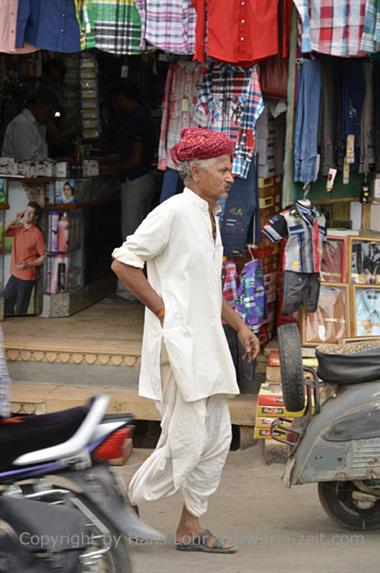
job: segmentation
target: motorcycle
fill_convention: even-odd
[[[78,556],[83,572],[130,573],[129,541],[161,543],[165,542],[165,536],[142,521],[130,503],[122,480],[110,470],[109,463],[122,457],[126,441],[132,436],[131,416],[124,414],[105,414],[110,397],[102,394],[89,400],[85,405],[54,413],[4,419],[0,425],[0,503],[7,499],[37,501],[62,506],[66,509],[73,509],[90,524],[91,534],[89,538],[91,542]]]
[[[284,403],[289,412],[303,412],[302,416],[292,419],[284,417],[273,421],[271,428],[272,438],[290,447],[288,459],[282,480],[287,487],[309,483],[317,483],[320,502],[328,515],[340,525],[352,530],[370,530],[380,528],[380,341],[353,342],[340,345],[324,345],[317,348],[316,353],[319,362],[318,370],[303,366],[301,344],[297,324],[285,324],[278,329],[280,361]]]
[[[58,507],[39,501],[3,496],[0,500],[0,573],[50,573],[59,571],[63,573],[78,573],[82,571],[80,560],[80,556],[90,542],[91,533],[84,517],[78,514],[77,509],[66,507]]]

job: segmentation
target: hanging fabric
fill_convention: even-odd
[[[234,253],[243,251],[246,247],[248,234],[250,225],[254,211],[257,205],[257,173],[255,161],[253,158],[247,179],[236,177],[226,200],[222,217],[220,224],[220,228],[225,255],[230,256]]]
[[[135,4],[135,0],[75,0],[77,16],[79,22],[81,35],[81,50],[96,48],[100,50],[118,55],[135,55],[141,53],[141,22],[139,14]]]
[[[23,54],[35,52],[38,48],[26,42],[21,48],[16,48],[16,36],[17,22],[18,0],[3,0],[0,3],[0,52],[12,54]]]
[[[201,85],[207,69],[206,67],[195,62],[184,61],[180,61],[170,64],[166,80],[163,102],[158,159],[158,169],[165,169],[168,167],[175,169],[176,167],[170,155],[170,150],[180,139],[181,132],[184,128],[197,127],[197,123],[195,117],[196,107],[198,103],[199,87]]]
[[[267,57],[277,54],[279,50],[278,33],[278,0],[222,0],[192,0],[197,12],[196,43],[195,57],[200,63],[204,61],[205,54],[216,59],[230,63],[248,65]]]
[[[321,2],[315,2],[311,0],[294,0],[302,22],[302,53],[316,51],[321,53],[345,57],[362,55],[361,43],[363,34],[366,9],[366,0],[325,0]]]
[[[210,67],[201,87],[198,104],[194,120],[202,127],[225,133],[235,141],[235,148],[232,172],[240,177],[247,178],[255,149],[255,125],[264,108],[263,100],[256,66],[245,68],[232,66],[228,64],[214,63]]]
[[[49,2],[42,0],[19,0],[18,5],[17,23],[16,44],[16,48],[24,48],[28,42],[39,48],[55,52],[68,53],[75,53],[80,51],[80,35],[79,26],[77,21],[75,5],[73,0],[49,0]]]
[[[365,16],[364,23],[364,28],[361,43],[361,49],[370,53],[378,51],[376,44],[380,43],[380,0],[366,0]]]
[[[191,0],[136,0],[136,4],[139,12],[142,24],[142,29],[141,48],[145,49],[148,43],[162,50],[180,55],[193,54],[195,49],[195,36],[196,14]]]
[[[298,75],[298,100],[296,112],[296,119],[294,139],[294,181],[301,181],[305,183],[315,181],[317,177],[317,172],[316,165],[318,152],[317,148],[321,85],[321,80],[320,65],[319,61],[304,59],[300,65]]]

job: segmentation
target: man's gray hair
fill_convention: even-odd
[[[216,158],[210,158],[212,159],[194,160],[182,161],[179,163],[178,170],[180,176],[184,181],[191,178],[191,170],[193,165],[198,165],[202,169],[207,169],[215,162]]]

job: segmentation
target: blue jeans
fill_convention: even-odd
[[[164,173],[162,188],[159,201],[160,203],[180,192],[180,187],[181,181],[178,173],[175,169],[167,168]]]
[[[298,71],[298,97],[295,130],[294,141],[294,181],[301,181],[305,183],[314,181],[316,178],[316,164],[317,154],[319,114],[321,90],[321,78],[320,63],[317,61],[305,59],[300,67]]]
[[[342,62],[341,95],[341,118],[342,140],[342,154],[344,158],[346,151],[346,144],[347,136],[351,134],[355,136],[355,162],[351,165],[351,169],[355,169],[359,168],[360,150],[361,118],[365,93],[365,85],[362,61],[351,60]]]
[[[257,172],[255,159],[253,158],[247,178],[235,178],[228,197],[226,200],[223,214],[221,218],[220,227],[225,256],[231,256],[234,252],[244,250],[247,242],[247,238],[252,218],[253,213],[257,205]]]

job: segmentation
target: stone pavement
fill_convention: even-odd
[[[168,543],[162,546],[132,545],[133,573],[357,573],[362,570],[368,573],[380,573],[380,531],[364,533],[343,530],[326,515],[318,500],[316,483],[287,489],[280,483],[284,466],[277,464],[268,466],[263,462],[259,448],[255,446],[246,450],[230,452],[220,488],[211,499],[208,513],[202,524],[215,533],[241,545],[239,552],[233,555],[214,555],[195,553],[179,553],[174,546],[174,533],[181,506],[180,495],[145,505],[140,508],[142,518],[168,535]],[[128,481],[133,472],[148,454],[148,450],[136,450],[127,464],[119,470]]]

